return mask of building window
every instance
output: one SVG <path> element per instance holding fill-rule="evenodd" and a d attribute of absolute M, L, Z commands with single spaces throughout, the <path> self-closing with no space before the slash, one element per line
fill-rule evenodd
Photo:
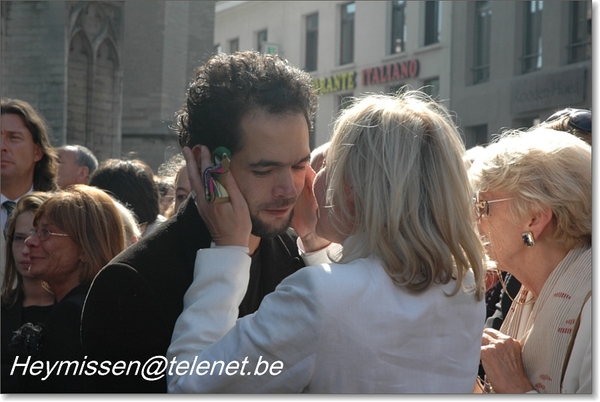
<path fill-rule="evenodd" d="M 569 63 L 573 63 L 585 60 L 591 59 L 591 36 L 592 32 L 591 5 L 587 3 L 590 1 L 569 1 L 569 19 L 570 23 L 569 32 L 569 55 L 568 59 Z"/>
<path fill-rule="evenodd" d="M 222 51 L 222 46 L 219 44 L 215 44 L 217 45 L 214 45 L 213 49 L 213 53 L 216 54 L 221 53 Z"/>
<path fill-rule="evenodd" d="M 305 71 L 317 71 L 318 38 L 318 14 L 313 14 L 306 17 L 306 37 L 305 60 Z"/>
<path fill-rule="evenodd" d="M 488 136 L 488 128 L 486 124 L 468 127 L 467 127 L 465 131 L 465 144 L 466 150 L 477 146 L 482 146 L 486 145 L 489 141 Z"/>
<path fill-rule="evenodd" d="M 439 42 L 439 39 L 441 27 L 440 1 L 425 1 L 425 39 L 424 44 L 425 46 Z"/>
<path fill-rule="evenodd" d="M 239 39 L 237 38 L 229 41 L 229 52 L 232 53 L 237 52 L 239 49 Z"/>
<path fill-rule="evenodd" d="M 427 80 L 424 80 L 422 91 L 429 95 L 434 99 L 438 97 L 440 92 L 439 89 L 439 79 L 437 76 L 436 78 L 432 78 Z"/>
<path fill-rule="evenodd" d="M 263 46 L 266 41 L 267 43 L 268 38 L 267 35 L 267 31 L 266 29 L 258 32 L 257 33 L 257 48 L 259 53 L 262 53 L 263 51 Z"/>
<path fill-rule="evenodd" d="M 354 61 L 354 32 L 355 10 L 355 3 L 348 3 L 342 6 L 341 21 L 341 35 L 340 58 L 340 65 L 351 63 Z"/>
<path fill-rule="evenodd" d="M 527 1 L 523 3 L 525 8 L 524 45 L 524 50 L 522 62 L 522 72 L 525 73 L 541 69 L 542 65 L 542 37 L 541 33 L 542 19 L 543 1 Z"/>
<path fill-rule="evenodd" d="M 492 12 L 491 1 L 477 1 L 475 7 L 475 36 L 474 40 L 475 48 L 473 73 L 474 73 L 473 81 L 475 84 L 487 81 L 489 80 L 490 68 L 491 31 L 491 24 Z"/>
<path fill-rule="evenodd" d="M 405 15 L 405 11 L 406 1 L 392 1 L 392 11 L 391 34 L 391 45 L 390 54 L 396 54 L 405 51 L 406 26 Z"/>

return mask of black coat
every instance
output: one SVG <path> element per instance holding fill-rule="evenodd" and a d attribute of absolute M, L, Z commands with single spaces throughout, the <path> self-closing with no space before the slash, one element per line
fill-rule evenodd
<path fill-rule="evenodd" d="M 191 196 L 181 207 L 177 214 L 162 224 L 150 234 L 125 250 L 100 271 L 94 280 L 87 296 L 82 317 L 82 327 L 81 332 L 84 350 L 89 360 L 108 361 L 140 361 L 141 365 L 154 356 L 165 356 L 170 342 L 175 323 L 183 308 L 183 297 L 192 281 L 197 249 L 210 247 L 211 239 L 209 232 L 199 214 Z M 270 239 L 262 239 L 252 264 L 248 291 L 240 307 L 240 316 L 255 312 L 264 296 L 273 291 L 283 279 L 304 266 L 304 262 L 299 256 L 295 237 L 290 233 Z M 115 376 L 90 376 L 86 378 L 88 392 L 144 393 L 153 392 L 166 392 L 166 377 L 153 381 L 144 380 L 141 375 L 130 374 Z M 132 374 L 136 366 L 132 365 Z"/>
<path fill-rule="evenodd" d="M 21 329 L 22 325 L 29 323 L 39 328 L 45 326 L 48 318 L 54 307 L 53 305 L 43 306 L 33 306 L 23 307 L 24 294 L 19 290 L 16 302 L 9 306 L 3 304 L 1 310 L 1 327 L 2 347 L 1 351 L 2 371 L 2 375 L 0 384 L 2 393 L 13 393 L 26 392 L 22 366 L 16 366 L 13 372 L 13 366 L 17 357 L 18 356 L 17 364 L 25 361 L 30 354 L 34 358 L 38 359 L 40 355 L 36 352 L 42 343 L 27 343 L 27 350 L 23 350 L 24 344 L 16 342 L 19 338 L 24 341 L 25 337 L 15 336 L 15 331 Z M 14 336 L 15 344 L 10 346 Z M 17 347 L 18 344 L 23 347 Z M 32 332 L 28 332 L 32 336 Z"/>
<path fill-rule="evenodd" d="M 84 376 L 79 373 L 84 357 L 80 337 L 80 320 L 84 302 L 89 286 L 85 285 L 79 285 L 71 290 L 62 300 L 53 306 L 42 331 L 41 346 L 38 357 L 31 360 L 41 360 L 44 364 L 48 363 L 56 368 L 51 374 L 43 370 L 41 374 L 31 375 L 25 375 L 25 384 L 20 392 L 33 393 L 79 393 L 84 392 Z M 46 373 L 50 375 L 45 379 Z"/>

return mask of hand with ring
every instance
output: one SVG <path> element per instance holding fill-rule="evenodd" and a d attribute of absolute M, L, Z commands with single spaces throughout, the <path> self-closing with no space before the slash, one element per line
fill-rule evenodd
<path fill-rule="evenodd" d="M 247 203 L 240 191 L 231 172 L 224 173 L 220 180 L 229 195 L 229 202 L 209 203 L 204 196 L 205 192 L 204 182 L 199 171 L 204 172 L 211 164 L 211 154 L 207 147 L 202 145 L 197 145 L 192 149 L 184 146 L 183 150 L 192 191 L 192 195 L 202 218 L 206 224 L 216 245 L 223 246 L 231 245 L 248 247 L 252 226 L 250 215 Z"/>

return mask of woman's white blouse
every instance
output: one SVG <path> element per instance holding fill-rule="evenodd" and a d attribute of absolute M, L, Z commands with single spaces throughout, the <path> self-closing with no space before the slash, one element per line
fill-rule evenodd
<path fill-rule="evenodd" d="M 485 317 L 484 301 L 477 301 L 474 293 L 462 291 L 451 297 L 446 295 L 453 291 L 455 283 L 433 286 L 425 292 L 416 294 L 394 284 L 376 258 L 359 259 L 346 264 L 323 264 L 303 268 L 283 281 L 274 292 L 265 297 L 258 311 L 251 315 L 238 319 L 238 307 L 245 294 L 249 279 L 250 257 L 240 249 L 224 247 L 198 250 L 193 281 L 184 298 L 184 310 L 177 321 L 167 356 L 169 361 L 168 380 L 169 392 L 180 393 L 226 392 L 259 393 L 307 392 L 322 393 L 471 393 L 478 370 L 481 339 Z M 474 282 L 471 273 L 463 283 Z"/>

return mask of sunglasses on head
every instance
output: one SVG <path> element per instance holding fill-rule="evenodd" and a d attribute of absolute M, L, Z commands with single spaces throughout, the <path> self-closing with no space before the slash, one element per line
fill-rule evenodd
<path fill-rule="evenodd" d="M 569 116 L 568 124 L 573 128 L 589 133 L 591 133 L 592 129 L 592 115 L 590 110 L 580 109 L 567 108 L 553 114 L 544 121 L 549 122 L 559 119 L 567 115 Z"/>

